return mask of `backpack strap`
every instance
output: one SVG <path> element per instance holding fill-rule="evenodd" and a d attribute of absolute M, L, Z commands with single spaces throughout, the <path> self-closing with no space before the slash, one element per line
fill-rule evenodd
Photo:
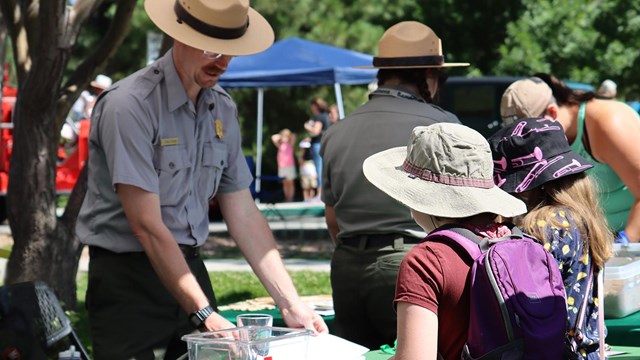
<path fill-rule="evenodd" d="M 494 244 L 504 240 L 521 239 L 525 237 L 529 237 L 518 228 L 514 226 L 510 228 L 512 234 L 497 238 L 484 238 L 476 234 L 467 228 L 452 226 L 450 227 L 444 227 L 429 234 L 426 239 L 429 240 L 443 240 L 449 243 L 456 243 L 461 247 L 474 259 L 478 258 L 483 252 L 485 252 Z"/>
<path fill-rule="evenodd" d="M 592 263 L 590 268 L 587 285 L 585 290 L 585 294 L 576 319 L 576 322 L 571 330 L 573 330 L 573 336 L 571 336 L 570 344 L 572 351 L 577 352 L 578 350 L 578 345 L 577 341 L 581 341 L 583 337 L 582 330 L 588 302 L 589 295 L 591 291 L 591 286 L 593 279 L 594 267 Z M 601 336 L 603 334 L 598 334 Z"/>
<path fill-rule="evenodd" d="M 604 274 L 602 267 L 599 272 L 597 277 L 598 285 L 598 312 L 599 346 L 599 358 L 602 360 L 606 360 L 605 337 L 605 328 L 604 301 Z M 593 268 L 593 262 L 592 265 Z"/>
<path fill-rule="evenodd" d="M 481 238 L 470 230 L 459 227 L 453 227 L 445 229 L 438 230 L 429 234 L 426 239 L 427 241 L 439 240 L 451 244 L 456 244 L 461 248 L 473 259 L 478 258 L 482 253 L 480 246 Z"/>

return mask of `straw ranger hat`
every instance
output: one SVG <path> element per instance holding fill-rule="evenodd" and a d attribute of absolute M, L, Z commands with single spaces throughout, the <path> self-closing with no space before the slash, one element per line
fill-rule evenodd
<path fill-rule="evenodd" d="M 432 29 L 421 23 L 413 21 L 405 21 L 394 25 L 385 31 L 378 44 L 378 56 L 373 58 L 373 66 L 359 66 L 359 68 L 378 68 L 382 69 L 407 68 L 431 68 L 452 67 L 469 66 L 469 63 L 446 63 L 444 57 L 440 38 L 435 33 Z"/>
<path fill-rule="evenodd" d="M 389 149 L 370 156 L 363 162 L 363 171 L 367 179 L 382 191 L 410 208 L 429 215 L 452 218 L 463 218 L 483 213 L 491 213 L 511 217 L 527 212 L 524 203 L 495 186 L 493 180 L 493 163 L 489 145 L 484 137 L 476 131 L 463 125 L 450 123 L 437 123 L 430 126 L 420 126 L 413 129 L 407 146 Z"/>
<path fill-rule="evenodd" d="M 270 47 L 274 40 L 274 31 L 263 16 L 249 6 L 249 0 L 145 0 L 144 4 L 145 10 L 150 18 L 161 30 L 174 39 L 197 49 L 228 55 L 248 55 L 258 53 Z"/>

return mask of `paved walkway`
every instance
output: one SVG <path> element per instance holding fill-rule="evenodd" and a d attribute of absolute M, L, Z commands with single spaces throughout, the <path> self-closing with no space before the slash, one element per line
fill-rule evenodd
<path fill-rule="evenodd" d="M 301 217 L 282 220 L 269 220 L 270 228 L 274 231 L 298 231 L 319 230 L 326 229 L 326 224 L 323 217 Z M 289 271 L 299 271 L 303 270 L 325 272 L 330 272 L 330 260 L 283 259 L 285 266 Z M 205 260 L 205 264 L 208 270 L 212 272 L 217 271 L 251 271 L 251 268 L 244 258 L 238 259 L 211 259 Z M 227 232 L 226 225 L 222 222 L 213 222 L 208 226 L 211 234 Z M 79 269 L 80 273 L 88 271 L 88 257 L 86 253 L 80 258 Z M 6 259 L 0 257 L 0 279 L 4 279 L 4 275 L 6 267 Z M 11 232 L 8 225 L 0 225 L 0 234 L 10 234 Z"/>

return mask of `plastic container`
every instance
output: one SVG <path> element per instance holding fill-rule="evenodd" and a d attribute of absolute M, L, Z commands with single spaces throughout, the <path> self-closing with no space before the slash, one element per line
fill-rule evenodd
<path fill-rule="evenodd" d="M 184 335 L 181 340 L 188 342 L 188 360 L 301 360 L 307 360 L 308 339 L 312 332 L 311 330 L 273 327 L 263 327 L 247 326 L 232 329 Z"/>
<path fill-rule="evenodd" d="M 614 257 L 609 260 L 605 266 L 604 279 L 604 291 L 605 295 L 604 304 L 604 308 L 605 318 L 621 318 L 640 310 L 640 244 L 630 244 L 626 246 L 618 244 L 614 244 Z"/>

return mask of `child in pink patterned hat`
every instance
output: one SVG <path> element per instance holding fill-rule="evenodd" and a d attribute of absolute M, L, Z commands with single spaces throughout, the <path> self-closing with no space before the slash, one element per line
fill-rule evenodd
<path fill-rule="evenodd" d="M 572 343 L 577 359 L 598 359 L 598 351 L 604 337 L 604 325 L 599 325 L 599 318 L 603 316 L 598 307 L 598 284 L 594 279 L 612 253 L 611 245 L 613 238 L 598 202 L 594 183 L 585 171 L 594 166 L 570 148 L 561 123 L 543 118 L 528 118 L 518 120 L 503 128 L 488 139 L 491 148 L 494 164 L 494 181 L 501 189 L 521 198 L 527 203 L 528 213 L 515 219 L 515 224 L 524 231 L 540 239 L 547 250 L 551 252 L 558 262 L 564 282 L 567 301 L 567 332 L 571 338 L 579 330 L 583 339 L 574 338 Z"/>

